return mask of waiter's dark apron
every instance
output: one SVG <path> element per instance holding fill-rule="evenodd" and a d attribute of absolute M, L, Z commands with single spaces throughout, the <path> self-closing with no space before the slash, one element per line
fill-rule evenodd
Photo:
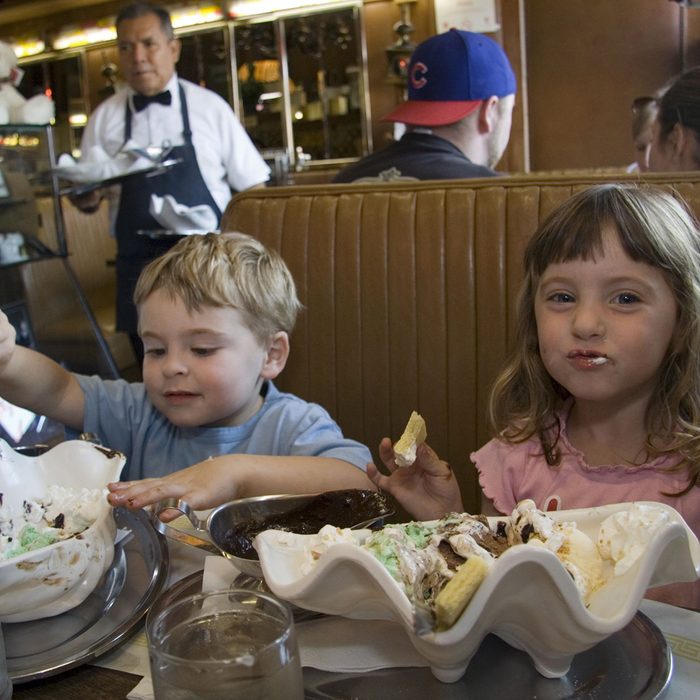
<path fill-rule="evenodd" d="M 221 212 L 206 185 L 197 163 L 189 121 L 186 100 L 183 88 L 179 85 L 184 145 L 173 147 L 167 159 L 179 159 L 180 163 L 157 175 L 140 174 L 127 178 L 122 184 L 121 197 L 115 225 L 118 251 L 116 261 L 117 287 L 116 320 L 118 330 L 135 333 L 137 326 L 136 310 L 133 304 L 133 293 L 139 273 L 148 262 L 164 253 L 179 240 L 179 236 L 156 238 L 137 234 L 137 231 L 156 231 L 163 228 L 149 213 L 151 195 L 171 195 L 179 203 L 189 207 L 208 204 L 217 216 L 217 226 L 221 219 Z M 127 100 L 125 122 L 125 144 L 131 137 L 131 110 Z"/>

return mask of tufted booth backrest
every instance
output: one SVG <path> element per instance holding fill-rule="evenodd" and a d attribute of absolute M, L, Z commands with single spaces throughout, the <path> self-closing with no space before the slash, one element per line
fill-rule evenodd
<path fill-rule="evenodd" d="M 289 363 L 277 382 L 281 388 L 324 406 L 348 435 L 368 444 L 374 455 L 381 436 L 398 437 L 414 408 L 426 416 L 429 444 L 456 469 L 468 510 L 478 511 L 478 485 L 468 454 L 490 438 L 484 416 L 490 387 L 508 351 L 514 328 L 514 306 L 522 276 L 521 259 L 526 242 L 544 217 L 577 190 L 604 181 L 639 181 L 631 176 L 583 175 L 572 177 L 517 177 L 372 185 L 319 185 L 253 190 L 236 195 L 225 212 L 221 230 L 246 232 L 281 252 L 295 278 L 304 309 L 293 335 Z M 675 188 L 700 214 L 700 178 L 699 174 L 647 177 L 644 182 Z"/>

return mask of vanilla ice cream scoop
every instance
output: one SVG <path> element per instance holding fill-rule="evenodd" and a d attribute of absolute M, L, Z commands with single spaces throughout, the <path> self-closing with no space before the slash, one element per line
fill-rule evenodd
<path fill-rule="evenodd" d="M 525 499 L 517 504 L 511 516 L 512 526 L 508 533 L 509 544 L 525 543 L 537 546 L 542 546 L 556 554 L 572 578 L 585 603 L 588 603 L 591 594 L 604 584 L 603 560 L 595 542 L 576 526 L 576 522 L 558 522 L 553 520 L 545 513 L 537 508 L 533 500 Z"/>
<path fill-rule="evenodd" d="M 614 563 L 614 572 L 616 576 L 622 575 L 631 568 L 644 552 L 651 538 L 658 530 L 669 522 L 670 516 L 664 509 L 646 504 L 634 503 L 627 509 L 610 515 L 600 524 L 598 539 L 598 548 L 603 558 L 610 560 Z"/>

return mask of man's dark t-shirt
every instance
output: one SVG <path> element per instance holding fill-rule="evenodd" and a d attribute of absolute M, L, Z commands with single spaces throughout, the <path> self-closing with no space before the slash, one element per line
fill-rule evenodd
<path fill-rule="evenodd" d="M 333 183 L 346 183 L 369 177 L 389 181 L 401 177 L 421 180 L 438 179 L 455 179 L 497 176 L 496 172 L 486 167 L 472 163 L 457 147 L 447 140 L 429 133 L 409 131 L 398 141 L 342 169 L 333 179 Z"/>

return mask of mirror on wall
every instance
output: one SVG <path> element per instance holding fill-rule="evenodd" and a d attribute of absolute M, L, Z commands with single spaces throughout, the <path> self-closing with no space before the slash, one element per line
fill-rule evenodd
<path fill-rule="evenodd" d="M 276 22 L 268 21 L 236 26 L 233 30 L 236 73 L 240 118 L 253 141 L 259 149 L 282 149 L 285 145 L 284 133 L 285 129 L 283 104 L 284 100 L 284 91 L 282 85 L 282 73 L 283 69 Z M 296 86 L 289 84 L 288 91 L 290 95 L 294 95 Z"/>
<path fill-rule="evenodd" d="M 360 157 L 364 151 L 361 102 L 361 56 L 358 38 L 356 8 L 349 8 L 341 11 L 291 18 L 284 23 L 290 79 L 296 87 L 295 94 L 300 97 L 292 108 L 292 118 L 295 147 L 309 155 L 311 160 L 329 160 Z"/>
<path fill-rule="evenodd" d="M 234 62 L 238 105 L 244 125 L 258 147 L 269 154 L 284 153 L 291 166 L 297 169 L 318 163 L 341 162 L 360 157 L 368 151 L 368 143 L 361 26 L 359 5 L 342 9 L 245 23 L 233 23 Z"/>
<path fill-rule="evenodd" d="M 181 53 L 177 68 L 179 76 L 219 94 L 223 99 L 230 103 L 232 94 L 229 67 L 229 55 L 228 34 L 224 27 L 219 27 L 214 29 L 198 31 L 185 35 L 179 35 L 181 46 Z"/>

